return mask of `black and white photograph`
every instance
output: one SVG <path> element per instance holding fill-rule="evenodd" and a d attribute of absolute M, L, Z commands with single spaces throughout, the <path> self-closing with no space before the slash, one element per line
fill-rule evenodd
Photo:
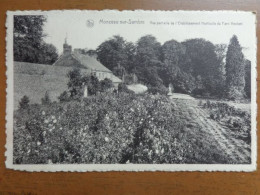
<path fill-rule="evenodd" d="M 252 171 L 256 169 L 256 42 L 255 12 L 223 11 L 117 11 L 113 10 L 97 11 L 87 11 L 24 11 L 8 12 L 7 27 L 7 94 L 6 127 L 7 137 L 6 166 L 11 169 L 31 171 Z"/>

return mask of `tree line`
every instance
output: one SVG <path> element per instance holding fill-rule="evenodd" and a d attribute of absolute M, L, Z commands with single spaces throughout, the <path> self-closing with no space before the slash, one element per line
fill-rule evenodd
<path fill-rule="evenodd" d="M 167 86 L 172 83 L 175 92 L 190 94 L 200 96 L 208 96 L 221 98 L 236 99 L 250 98 L 251 88 L 251 77 L 250 72 L 251 62 L 244 57 L 241 46 L 236 35 L 231 38 L 228 45 L 222 44 L 214 44 L 202 38 L 190 39 L 180 42 L 173 39 L 161 44 L 157 41 L 155 37 L 151 35 L 147 35 L 140 38 L 135 44 L 127 41 L 122 36 L 114 36 L 100 44 L 96 50 L 97 59 L 112 71 L 116 75 L 121 77 L 122 69 L 128 73 L 135 73 L 139 81 L 148 86 L 151 91 L 158 92 L 165 91 Z"/>

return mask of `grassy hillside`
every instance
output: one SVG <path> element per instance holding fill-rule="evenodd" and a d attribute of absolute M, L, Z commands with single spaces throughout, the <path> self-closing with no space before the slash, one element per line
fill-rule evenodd
<path fill-rule="evenodd" d="M 19 102 L 21 98 L 25 95 L 29 97 L 31 103 L 41 103 L 41 99 L 45 94 L 47 90 L 52 101 L 57 101 L 57 97 L 64 91 L 67 89 L 67 85 L 68 79 L 66 75 L 73 68 L 67 67 L 63 67 L 47 65 L 19 62 L 14 62 L 14 104 L 15 108 L 18 108 Z M 81 71 L 84 73 L 90 73 L 87 69 Z"/>

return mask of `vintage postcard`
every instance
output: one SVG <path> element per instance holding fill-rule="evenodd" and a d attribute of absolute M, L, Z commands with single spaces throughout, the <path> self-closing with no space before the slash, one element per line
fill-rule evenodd
<path fill-rule="evenodd" d="M 7 11 L 7 45 L 6 64 L 7 68 L 6 151 L 6 168 L 29 171 L 164 171 L 256 171 L 256 49 L 256 16 L 254 12 L 234 11 L 123 11 L 110 10 L 98 11 L 76 10 L 54 11 Z"/>

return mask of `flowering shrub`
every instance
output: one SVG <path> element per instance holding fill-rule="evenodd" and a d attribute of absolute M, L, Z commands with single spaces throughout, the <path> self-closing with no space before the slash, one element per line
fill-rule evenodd
<path fill-rule="evenodd" d="M 121 93 L 117 95 L 110 94 L 91 96 L 81 101 L 73 101 L 61 103 L 52 103 L 49 105 L 31 105 L 27 110 L 21 109 L 15 112 L 14 163 L 121 163 L 179 163 L 185 161 L 185 148 L 181 143 L 179 139 L 182 132 L 183 124 L 171 114 L 174 112 L 174 103 L 164 96 L 157 95 L 153 96 L 147 95 L 138 95 Z"/>

